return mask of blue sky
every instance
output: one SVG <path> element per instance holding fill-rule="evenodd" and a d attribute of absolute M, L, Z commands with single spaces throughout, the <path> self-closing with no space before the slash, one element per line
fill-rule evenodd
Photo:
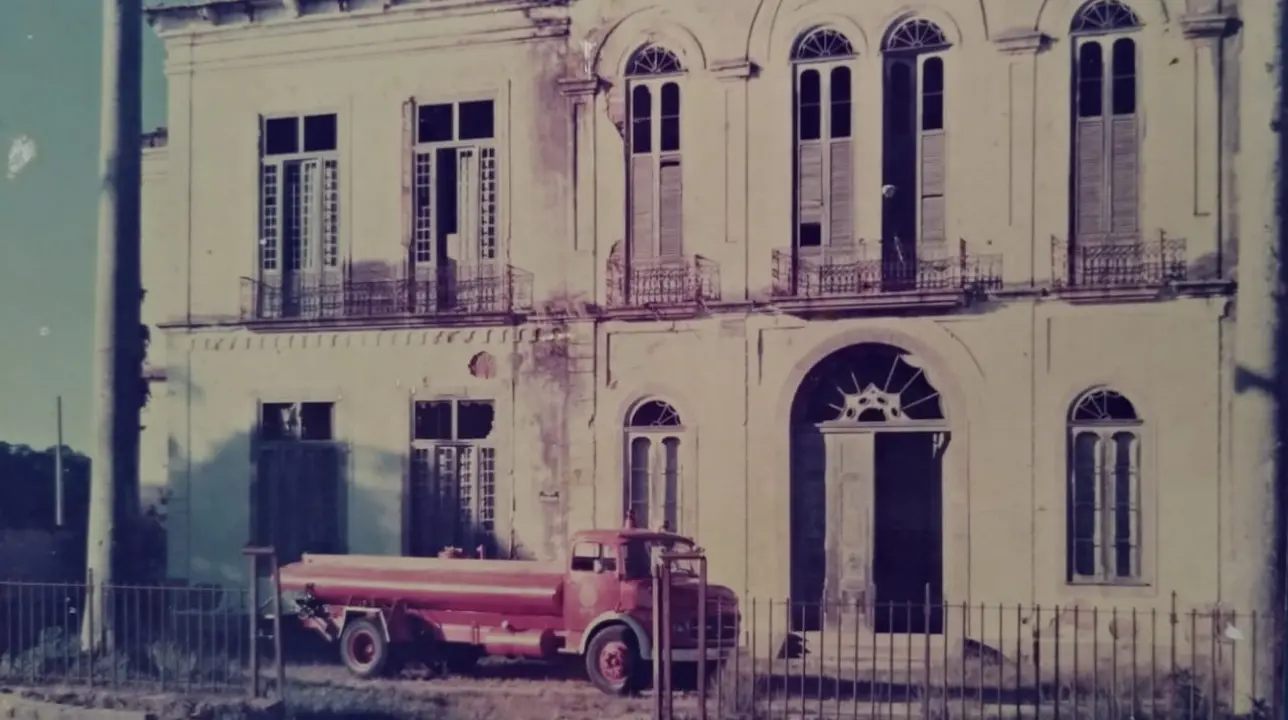
<path fill-rule="evenodd" d="M 79 450 L 88 450 L 91 402 L 91 368 L 95 254 L 101 51 L 101 3 L 96 0 L 5 0 L 5 21 L 0 24 L 0 142 L 5 156 L 14 138 L 25 134 L 36 142 L 38 156 L 11 180 L 0 173 L 0 324 L 0 441 L 47 446 L 55 441 L 55 396 L 63 395 L 66 443 Z M 144 129 L 165 125 L 164 51 L 154 33 L 144 28 Z"/>

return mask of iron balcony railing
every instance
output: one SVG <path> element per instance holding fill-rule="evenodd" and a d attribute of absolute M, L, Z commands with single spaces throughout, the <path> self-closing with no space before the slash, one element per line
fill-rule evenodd
<path fill-rule="evenodd" d="M 243 297 L 241 318 L 246 321 L 267 320 L 302 320 L 420 316 L 503 314 L 527 311 L 532 307 L 532 273 L 502 264 L 474 266 L 450 266 L 403 274 L 399 277 L 365 280 L 342 276 L 334 278 L 302 276 L 267 279 L 242 278 Z"/>
<path fill-rule="evenodd" d="M 1175 282 L 1188 280 L 1187 244 L 1185 239 L 1169 237 L 1161 232 L 1156 240 L 1149 240 L 1138 237 L 1121 238 L 1109 237 L 1100 239 L 1069 242 L 1052 236 L 1052 282 L 1057 288 L 1084 289 L 1146 288 L 1163 286 Z"/>
<path fill-rule="evenodd" d="M 853 250 L 814 253 L 807 249 L 794 248 L 774 250 L 772 269 L 772 291 L 775 296 L 804 298 L 821 297 L 872 296 L 894 293 L 937 292 L 982 292 L 1002 287 L 1003 280 L 1001 255 L 969 255 L 963 240 L 957 253 L 928 256 L 891 256 L 888 250 L 879 258 L 870 258 L 863 243 Z"/>
<path fill-rule="evenodd" d="M 608 306 L 613 307 L 635 307 L 672 306 L 720 301 L 721 293 L 719 267 L 715 262 L 701 256 L 688 258 L 680 256 L 644 259 L 629 259 L 615 257 L 609 261 L 608 286 Z"/>

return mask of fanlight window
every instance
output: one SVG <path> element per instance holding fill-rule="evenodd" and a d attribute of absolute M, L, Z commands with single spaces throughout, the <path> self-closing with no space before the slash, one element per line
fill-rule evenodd
<path fill-rule="evenodd" d="M 660 400 L 642 402 L 630 415 L 627 424 L 627 449 L 623 513 L 633 515 L 636 524 L 641 527 L 662 528 L 679 531 L 682 517 L 681 506 L 683 477 L 683 456 L 685 434 L 680 415 L 670 404 Z"/>
<path fill-rule="evenodd" d="M 1106 388 L 1096 388 L 1082 395 L 1074 405 L 1069 416 L 1069 467 L 1067 523 L 1067 578 L 1069 582 L 1115 583 L 1138 582 L 1141 577 L 1141 421 L 1133 404 L 1119 392 Z"/>
<path fill-rule="evenodd" d="M 841 59 L 850 58 L 856 54 L 849 39 L 838 31 L 828 28 L 819 28 L 809 32 L 800 38 L 793 53 L 793 60 L 800 61 Z"/>
<path fill-rule="evenodd" d="M 1112 32 L 1132 29 L 1140 27 L 1141 23 L 1135 12 L 1120 0 L 1094 0 L 1082 8 L 1071 23 L 1071 32 L 1078 33 Z"/>
<path fill-rule="evenodd" d="M 884 48 L 887 52 L 928 52 L 946 49 L 950 43 L 940 27 L 932 21 L 922 18 L 912 18 L 896 26 L 889 34 L 886 40 Z"/>
<path fill-rule="evenodd" d="M 641 48 L 631 57 L 626 69 L 627 76 L 648 76 L 672 74 L 683 72 L 683 65 L 677 56 L 672 52 L 660 46 L 650 44 Z"/>
<path fill-rule="evenodd" d="M 945 417 L 939 392 L 930 382 L 919 358 L 894 347 L 882 344 L 864 344 L 846 348 L 830 355 L 813 368 L 803 381 L 794 406 L 794 421 L 812 424 L 829 423 L 896 423 L 912 421 L 943 420 Z"/>

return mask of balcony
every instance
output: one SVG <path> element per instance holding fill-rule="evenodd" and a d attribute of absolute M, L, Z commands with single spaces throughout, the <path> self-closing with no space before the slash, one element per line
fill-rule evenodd
<path fill-rule="evenodd" d="M 296 322 L 393 321 L 424 318 L 465 323 L 473 319 L 485 321 L 528 311 L 532 308 L 532 274 L 500 263 L 476 266 L 452 266 L 402 274 L 398 277 L 356 280 L 350 272 L 332 279 L 302 276 L 281 280 L 258 280 L 242 277 L 242 305 L 241 318 L 243 322 Z"/>
<path fill-rule="evenodd" d="M 608 308 L 624 310 L 634 309 L 686 311 L 697 305 L 719 301 L 721 296 L 719 268 L 716 263 L 701 256 L 655 258 L 642 260 L 636 259 L 629 260 L 616 256 L 610 259 L 608 266 Z"/>
<path fill-rule="evenodd" d="M 959 306 L 1002 286 L 1002 260 L 1000 255 L 970 255 L 963 240 L 957 253 L 925 257 L 889 257 L 869 258 L 863 244 L 850 251 L 819 253 L 792 248 L 773 251 L 771 275 L 771 294 L 778 305 L 799 303 L 820 309 L 849 307 L 879 310 L 913 307 L 923 309 Z"/>
<path fill-rule="evenodd" d="M 1154 295 L 1161 289 L 1189 280 L 1186 239 L 1172 238 L 1161 233 L 1156 240 L 1146 240 L 1138 237 L 1110 239 L 1081 245 L 1052 237 L 1052 285 L 1056 291 L 1067 296 L 1097 298 L 1121 296 Z"/>

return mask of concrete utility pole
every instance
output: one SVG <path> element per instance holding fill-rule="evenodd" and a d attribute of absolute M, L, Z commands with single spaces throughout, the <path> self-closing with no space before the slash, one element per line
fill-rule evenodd
<path fill-rule="evenodd" d="M 103 586 L 115 580 L 121 555 L 119 528 L 139 512 L 137 497 L 139 414 L 138 384 L 141 362 L 140 307 L 142 298 L 140 256 L 141 114 L 141 66 L 142 0 L 103 0 L 102 86 L 99 221 L 98 227 L 94 385 L 94 435 L 87 548 L 87 574 L 93 585 L 93 601 L 86 606 L 82 640 L 87 649 L 112 644 L 110 616 L 103 612 Z"/>

